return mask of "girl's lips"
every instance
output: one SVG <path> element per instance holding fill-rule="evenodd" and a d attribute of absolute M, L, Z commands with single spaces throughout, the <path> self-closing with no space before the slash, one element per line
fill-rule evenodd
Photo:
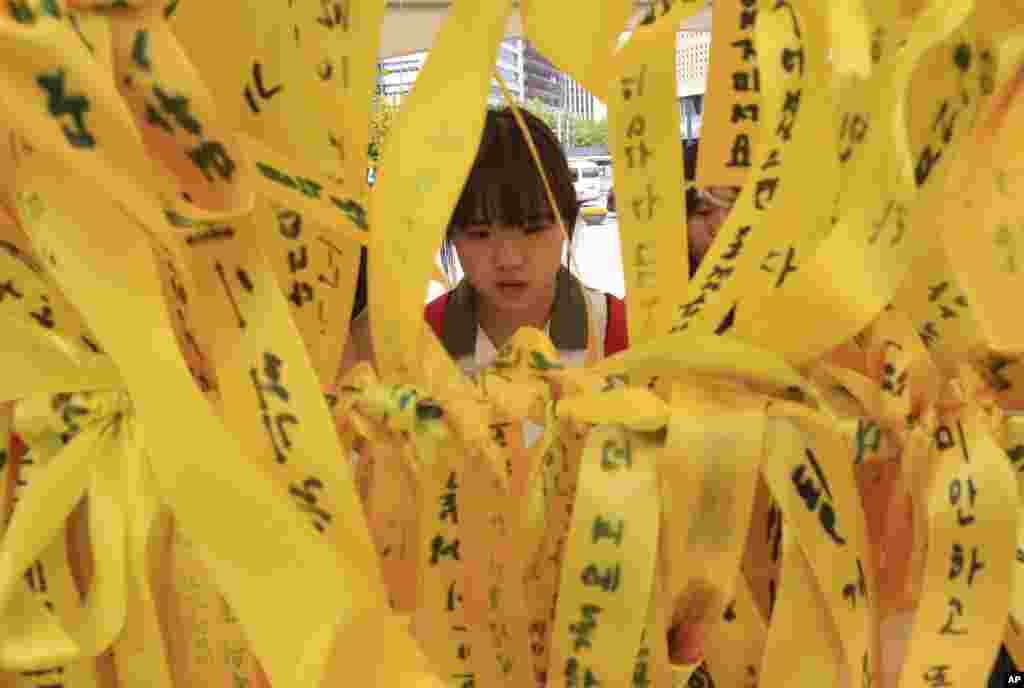
<path fill-rule="evenodd" d="M 528 288 L 528 283 L 524 281 L 503 281 L 497 283 L 498 292 L 508 297 L 517 298 L 526 292 Z"/>

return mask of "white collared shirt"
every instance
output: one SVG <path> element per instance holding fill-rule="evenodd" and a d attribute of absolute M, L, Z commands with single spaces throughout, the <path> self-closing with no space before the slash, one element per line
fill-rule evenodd
<path fill-rule="evenodd" d="M 603 355 L 607 316 L 607 300 L 603 292 L 584 287 L 588 303 L 589 325 L 597 335 L 595 341 L 598 353 Z M 491 365 L 497 357 L 497 349 L 482 327 L 478 326 L 475 347 L 475 355 L 471 358 L 467 356 L 457 361 L 461 368 L 469 375 L 473 376 L 481 369 Z M 559 350 L 559 362 L 570 367 L 582 367 L 586 364 L 587 350 Z M 525 419 L 523 429 L 524 445 L 529 449 L 543 434 L 543 427 Z M 550 321 L 545 326 L 545 334 L 550 335 Z"/>
<path fill-rule="evenodd" d="M 604 293 L 584 286 L 588 304 L 589 325 L 596 334 L 595 342 L 599 356 L 603 356 L 605 335 L 608 315 L 606 297 Z M 465 356 L 456 361 L 467 374 L 474 376 L 479 370 L 492 364 L 497 356 L 497 349 L 482 327 L 478 326 L 475 347 L 474 357 Z M 571 367 L 582 367 L 586 361 L 586 350 L 559 350 L 559 362 Z M 545 334 L 550 335 L 550 321 L 545 326 Z"/>

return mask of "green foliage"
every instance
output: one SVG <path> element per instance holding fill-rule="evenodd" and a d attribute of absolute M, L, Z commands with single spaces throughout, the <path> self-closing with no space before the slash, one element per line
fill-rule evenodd
<path fill-rule="evenodd" d="M 608 123 L 606 119 L 594 121 L 571 117 L 571 121 L 563 124 L 572 134 L 572 146 L 593 146 L 608 145 Z M 535 98 L 531 98 L 522 106 L 541 119 L 557 134 L 559 130 L 559 114 L 556 109 Z"/>
<path fill-rule="evenodd" d="M 602 145 L 607 146 L 609 142 L 608 137 L 608 123 L 607 119 L 597 120 L 588 120 L 580 119 L 575 122 L 575 130 L 574 145 L 579 146 L 598 146 Z"/>
<path fill-rule="evenodd" d="M 522 107 L 536 116 L 547 124 L 553 131 L 557 129 L 556 114 L 556 110 L 542 101 L 536 98 L 530 98 Z"/>
<path fill-rule="evenodd" d="M 380 157 L 387 134 L 394 122 L 400 107 L 395 105 L 379 102 L 375 104 L 371 119 L 370 139 L 368 152 L 370 165 L 375 167 L 380 164 Z M 574 118 L 569 128 L 573 135 L 573 146 L 593 146 L 608 145 L 608 123 L 606 119 L 593 121 Z M 558 111 L 537 98 L 532 98 L 521 106 L 542 120 L 555 132 L 559 132 L 558 119 L 559 115 Z"/>
<path fill-rule="evenodd" d="M 380 164 L 380 158 L 386 137 L 397 116 L 399 106 L 377 101 L 371 114 L 369 145 L 368 149 L 369 163 L 373 168 Z"/>

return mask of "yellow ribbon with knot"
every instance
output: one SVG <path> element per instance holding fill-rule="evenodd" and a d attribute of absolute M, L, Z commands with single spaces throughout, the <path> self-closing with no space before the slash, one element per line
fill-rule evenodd
<path fill-rule="evenodd" d="M 94 59 L 59 7 L 35 7 L 5 18 L 8 44 L 29 57 L 19 81 L 12 77 L 7 87 L 23 93 L 25 145 L 15 163 L 19 222 L 32 240 L 32 255 L 44 257 L 47 272 L 86 320 L 117 363 L 117 372 L 130 388 L 135 430 L 124 437 L 145 435 L 144 446 L 120 462 L 118 452 L 99 451 L 97 455 L 126 465 L 121 481 L 134 472 L 152 476 L 155 494 L 171 508 L 179 526 L 197 541 L 203 558 L 240 620 L 261 659 L 274 684 L 319 682 L 328 665 L 338 630 L 373 606 L 384 612 L 359 625 L 361 632 L 404 633 L 387 611 L 368 537 L 361 541 L 365 555 L 359 564 L 346 544 L 344 557 L 334 552 L 342 529 L 332 528 L 333 546 L 326 543 L 306 513 L 293 505 L 318 486 L 330 492 L 327 501 L 357 499 L 343 465 L 331 464 L 325 474 L 300 476 L 298 485 L 308 491 L 296 496 L 246 466 L 238 441 L 229 437 L 211 405 L 198 394 L 171 334 L 182 327 L 168 317 L 152 244 L 146 234 L 138 232 L 140 223 L 168 246 L 180 265 L 195 269 L 182 272 L 183 288 L 194 288 L 192 278 L 208 279 L 198 271 L 203 265 L 174 252 L 174 226 L 185 213 L 172 210 L 169 224 L 159 201 L 140 185 L 154 179 L 141 138 L 114 134 L 118 120 L 122 132 L 135 132 L 135 123 L 115 93 L 109 63 Z M 166 160 L 195 203 L 226 203 L 234 211 L 209 220 L 200 211 L 191 235 L 209 239 L 238 232 L 253 241 L 253 230 L 241 231 L 253 199 L 232 181 L 242 159 L 210 114 L 209 98 L 178 56 L 168 57 L 175 47 L 171 35 L 153 24 L 163 14 L 129 6 L 96 10 L 124 51 L 112 60 L 121 75 L 138 75 L 145 94 L 135 100 L 130 78 L 119 84 L 156 140 L 145 142 L 167 153 Z M 231 357 L 214 336 L 212 359 L 224 396 L 237 394 L 237 384 L 254 370 L 273 386 L 276 366 L 285 366 L 292 391 L 306 410 L 304 421 L 330 443 L 337 441 L 316 379 L 308 367 L 296 363 L 294 376 L 288 360 L 302 361 L 305 354 L 287 326 L 276 335 L 284 360 L 261 350 L 249 365 Z M 39 669 L 49 661 L 82 657 L 103 651 L 119 621 L 115 599 L 104 613 L 105 625 L 86 616 L 99 630 L 86 626 L 82 642 L 74 642 L 43 612 L 13 614 L 25 627 L 5 626 L 6 668 Z M 124 650 L 115 658 L 121 682 L 169 676 L 148 644 L 136 647 L 145 637 L 156 638 L 154 625 L 136 615 Z M 46 534 L 23 508 L 4 541 L 9 566 L 4 575 L 5 590 L 14 591 L 26 558 L 36 555 Z M 48 478 L 64 486 L 67 501 L 75 498 L 76 481 L 61 479 L 60 466 L 81 467 L 93 449 L 86 440 L 62 453 L 35 482 L 40 485 Z M 295 605 L 309 608 L 322 617 L 303 637 L 280 632 L 279 619 Z M 269 271 L 254 263 L 250 284 L 257 297 L 271 297 L 279 320 L 287 310 Z M 56 102 L 82 88 L 94 98 L 87 118 L 69 117 L 66 126 Z M 53 159 L 70 161 L 76 180 L 74 197 L 63 194 L 48 176 Z M 128 496 L 146 494 L 137 487 L 114 481 L 122 497 L 118 508 L 130 510 L 133 529 L 151 521 L 147 509 L 134 509 Z M 136 182 L 119 187 L 120 200 L 112 202 L 94 185 L 94 179 L 122 177 L 137 169 Z M 93 275 L 113 269 L 132 284 L 132 288 L 93 291 Z M 205 443 L 201 454 L 186 448 L 185 437 L 161 420 L 174 417 Z M 341 565 L 367 568 L 349 579 L 345 590 L 336 590 L 328 581 Z M 261 522 L 271 537 L 258 545 L 238 537 L 250 524 Z M 126 567 L 138 572 L 147 532 L 144 528 L 136 537 Z M 151 332 L 153 346 L 139 349 L 121 317 L 129 316 L 137 332 Z M 54 370 L 44 384 L 56 384 L 61 392 L 77 393 L 77 379 L 53 380 Z M 249 447 L 264 445 L 266 457 L 272 441 L 292 441 L 286 434 L 255 440 L 250 434 Z M 268 606 L 273 591 L 294 590 L 300 597 Z M 208 519 L 203 505 L 222 503 L 227 518 Z M 26 633 L 51 632 L 52 643 L 24 643 Z M 43 497 L 38 487 L 27 491 L 20 504 L 39 504 Z M 408 671 L 409 665 L 388 668 L 383 662 L 366 664 L 368 671 Z M 257 386 L 248 401 L 258 424 L 261 417 Z M 285 428 L 281 414 L 267 419 L 278 432 Z M 49 46 L 61 42 L 62 49 L 77 51 L 74 58 Z M 70 218 L 90 216 L 89 230 Z M 248 474 L 254 481 L 237 483 L 235 473 Z M 158 137 L 169 127 L 175 143 Z M 118 268 L 104 259 L 119 252 Z M 19 398 L 31 397 L 30 390 L 13 390 Z M 37 80 L 30 79 L 30 67 L 42 70 Z M 104 565 L 102 579 L 110 586 L 109 567 Z M 242 344 L 260 344 L 259 332 Z M 165 192 L 171 185 L 155 184 L 149 188 Z M 51 115 L 45 109 L 48 88 L 51 95 Z M 99 595 L 87 605 L 101 604 L 108 599 Z M 356 604 L 325 602 L 343 597 Z M 157 74 L 155 82 L 142 80 L 145 74 Z M 28 109 L 42 98 L 43 110 Z M 111 420 L 106 416 L 94 426 L 99 429 Z M 77 175 L 95 169 L 93 179 Z M 69 157 L 59 158 L 70 141 Z M 395 647 L 382 639 L 378 647 Z M 237 547 L 250 551 L 240 558 Z M 51 306 L 44 318 L 55 317 Z M 299 440 L 301 454 L 310 456 Z M 228 424 L 241 422 L 228 415 Z M 222 296 L 229 303 L 234 293 Z"/>

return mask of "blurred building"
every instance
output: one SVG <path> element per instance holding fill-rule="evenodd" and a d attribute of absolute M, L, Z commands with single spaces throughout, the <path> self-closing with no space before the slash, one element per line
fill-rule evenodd
<path fill-rule="evenodd" d="M 377 95 L 386 103 L 396 105 L 411 92 L 412 86 L 424 64 L 428 54 L 427 50 L 402 56 L 390 58 L 378 62 L 377 89 Z"/>
<path fill-rule="evenodd" d="M 565 95 L 563 85 L 563 74 L 527 41 L 520 39 L 515 40 L 522 45 L 523 56 L 524 92 L 525 100 L 536 99 L 557 110 L 563 109 L 565 104 Z"/>
<path fill-rule="evenodd" d="M 603 119 L 607 116 L 607 108 L 592 94 L 567 74 L 563 74 L 563 80 L 565 91 L 565 109 L 571 115 L 580 119 L 592 120 Z"/>
<path fill-rule="evenodd" d="M 497 63 L 497 69 L 506 83 L 515 101 L 520 103 L 525 101 L 523 40 L 515 39 L 508 39 L 503 41 L 499 47 L 499 51 Z M 492 79 L 491 101 L 497 96 L 498 102 L 504 102 L 504 98 L 497 86 L 496 81 Z M 497 94 L 494 89 L 498 89 Z"/>
<path fill-rule="evenodd" d="M 574 119 L 603 120 L 607 115 L 607 107 L 580 84 L 553 65 L 527 39 L 512 38 L 501 41 L 495 66 L 507 85 L 514 100 L 520 103 L 535 99 L 558 112 L 558 137 L 567 137 Z M 681 116 L 681 136 L 686 139 L 697 138 L 700 132 L 711 40 L 710 31 L 680 31 L 677 35 L 675 60 L 678 100 Z M 378 96 L 386 102 L 397 104 L 410 93 L 413 85 L 428 56 L 427 50 L 381 60 L 378 64 Z M 492 79 L 488 103 L 498 105 L 505 101 L 496 80 Z"/>
<path fill-rule="evenodd" d="M 702 121 L 703 99 L 706 88 L 707 73 L 710 53 L 711 35 L 710 31 L 680 31 L 677 35 L 676 62 L 677 88 L 681 117 L 680 126 L 682 138 L 687 139 L 699 138 Z"/>
<path fill-rule="evenodd" d="M 676 70 L 679 96 L 686 96 L 703 93 L 705 89 L 711 42 L 711 34 L 707 31 L 681 31 L 677 34 L 676 47 Z"/>
<path fill-rule="evenodd" d="M 413 85 L 428 56 L 428 51 L 422 51 L 389 58 L 378 61 L 377 94 L 384 102 L 396 105 L 410 93 Z M 511 39 L 501 42 L 496 67 L 504 80 L 515 102 L 524 102 L 523 40 L 518 39 Z M 505 101 L 496 79 L 492 79 L 488 103 L 497 105 Z"/>

